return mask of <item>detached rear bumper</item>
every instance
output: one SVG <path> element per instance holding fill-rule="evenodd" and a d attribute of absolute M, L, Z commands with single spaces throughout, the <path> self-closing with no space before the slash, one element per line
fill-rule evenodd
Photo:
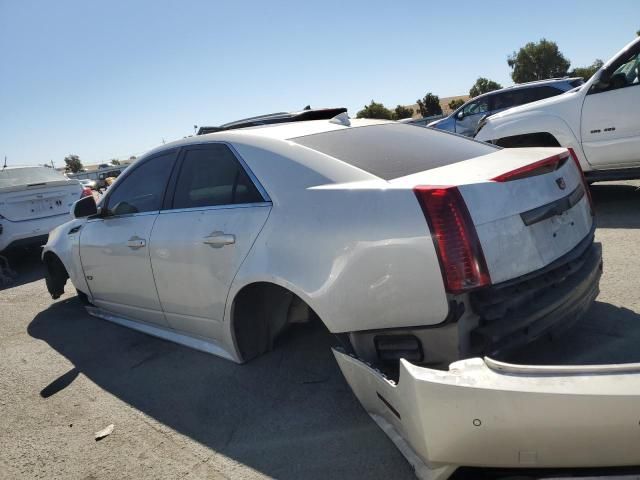
<path fill-rule="evenodd" d="M 419 478 L 445 479 L 459 466 L 474 466 L 508 468 L 534 468 L 605 467 L 640 465 L 640 364 L 562 367 L 519 366 L 477 358 L 452 363 L 448 372 L 419 367 L 401 359 L 399 379 L 397 385 L 354 357 L 334 350 L 334 354 L 345 377 L 362 405 L 390 437 L 414 466 Z"/>

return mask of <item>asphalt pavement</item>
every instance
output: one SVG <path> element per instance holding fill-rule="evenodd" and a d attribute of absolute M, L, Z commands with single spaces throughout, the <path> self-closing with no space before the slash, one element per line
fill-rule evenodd
<path fill-rule="evenodd" d="M 362 409 L 340 374 L 329 348 L 334 341 L 321 324 L 295 326 L 279 341 L 274 351 L 245 365 L 238 365 L 121 327 L 87 315 L 70 287 L 62 298 L 53 302 L 47 293 L 37 252 L 12 256 L 11 262 L 20 275 L 14 284 L 0 291 L 0 478 L 141 479 L 174 478 L 278 478 L 413 479 L 415 474 L 395 447 Z M 600 296 L 586 317 L 560 341 L 544 344 L 545 357 L 561 363 L 585 362 L 590 363 L 640 361 L 640 255 L 640 181 L 595 185 L 592 190 L 596 204 L 598 227 L 595 238 L 603 244 L 605 261 Z M 113 424 L 113 433 L 96 442 L 95 433 Z"/>

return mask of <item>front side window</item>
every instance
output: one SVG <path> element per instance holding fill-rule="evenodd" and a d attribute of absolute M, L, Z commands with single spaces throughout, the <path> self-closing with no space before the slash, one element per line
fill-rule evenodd
<path fill-rule="evenodd" d="M 161 210 L 164 195 L 175 157 L 175 153 L 171 152 L 158 156 L 146 161 L 131 171 L 129 175 L 116 185 L 107 200 L 107 215 L 121 215 Z"/>
<path fill-rule="evenodd" d="M 594 83 L 589 93 L 596 93 L 618 89 L 632 86 L 636 86 L 640 84 L 640 52 L 636 52 L 622 61 L 622 63 L 614 70 L 607 82 L 598 82 Z"/>
<path fill-rule="evenodd" d="M 177 182 L 173 203 L 173 209 L 192 208 L 247 203 L 256 203 L 264 200 L 244 169 L 228 146 L 223 144 L 211 144 L 204 146 L 191 148 L 185 152 Z"/>
<path fill-rule="evenodd" d="M 474 115 L 487 112 L 489 110 L 488 105 L 488 101 L 487 97 L 486 97 L 470 103 L 463 108 L 463 116 L 467 116 Z"/>
<path fill-rule="evenodd" d="M 615 70 L 611 77 L 610 88 L 613 89 L 621 88 L 632 85 L 639 85 L 640 53 L 636 53 L 627 61 Z"/>

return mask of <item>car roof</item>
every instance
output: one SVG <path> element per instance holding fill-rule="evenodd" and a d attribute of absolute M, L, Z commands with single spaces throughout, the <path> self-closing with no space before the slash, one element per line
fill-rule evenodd
<path fill-rule="evenodd" d="M 386 120 L 364 119 L 350 119 L 346 122 L 332 120 L 312 120 L 308 121 L 265 125 L 228 130 L 188 137 L 156 147 L 148 152 L 144 157 L 159 152 L 188 145 L 218 141 L 232 143 L 239 140 L 246 140 L 262 138 L 269 138 L 277 140 L 284 140 L 338 130 L 390 123 L 397 123 Z"/>

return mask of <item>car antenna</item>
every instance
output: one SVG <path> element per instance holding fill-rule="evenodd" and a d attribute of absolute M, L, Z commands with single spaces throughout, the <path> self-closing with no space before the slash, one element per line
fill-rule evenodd
<path fill-rule="evenodd" d="M 7 165 L 7 157 L 5 154 L 4 161 L 3 170 L 6 169 Z"/>

